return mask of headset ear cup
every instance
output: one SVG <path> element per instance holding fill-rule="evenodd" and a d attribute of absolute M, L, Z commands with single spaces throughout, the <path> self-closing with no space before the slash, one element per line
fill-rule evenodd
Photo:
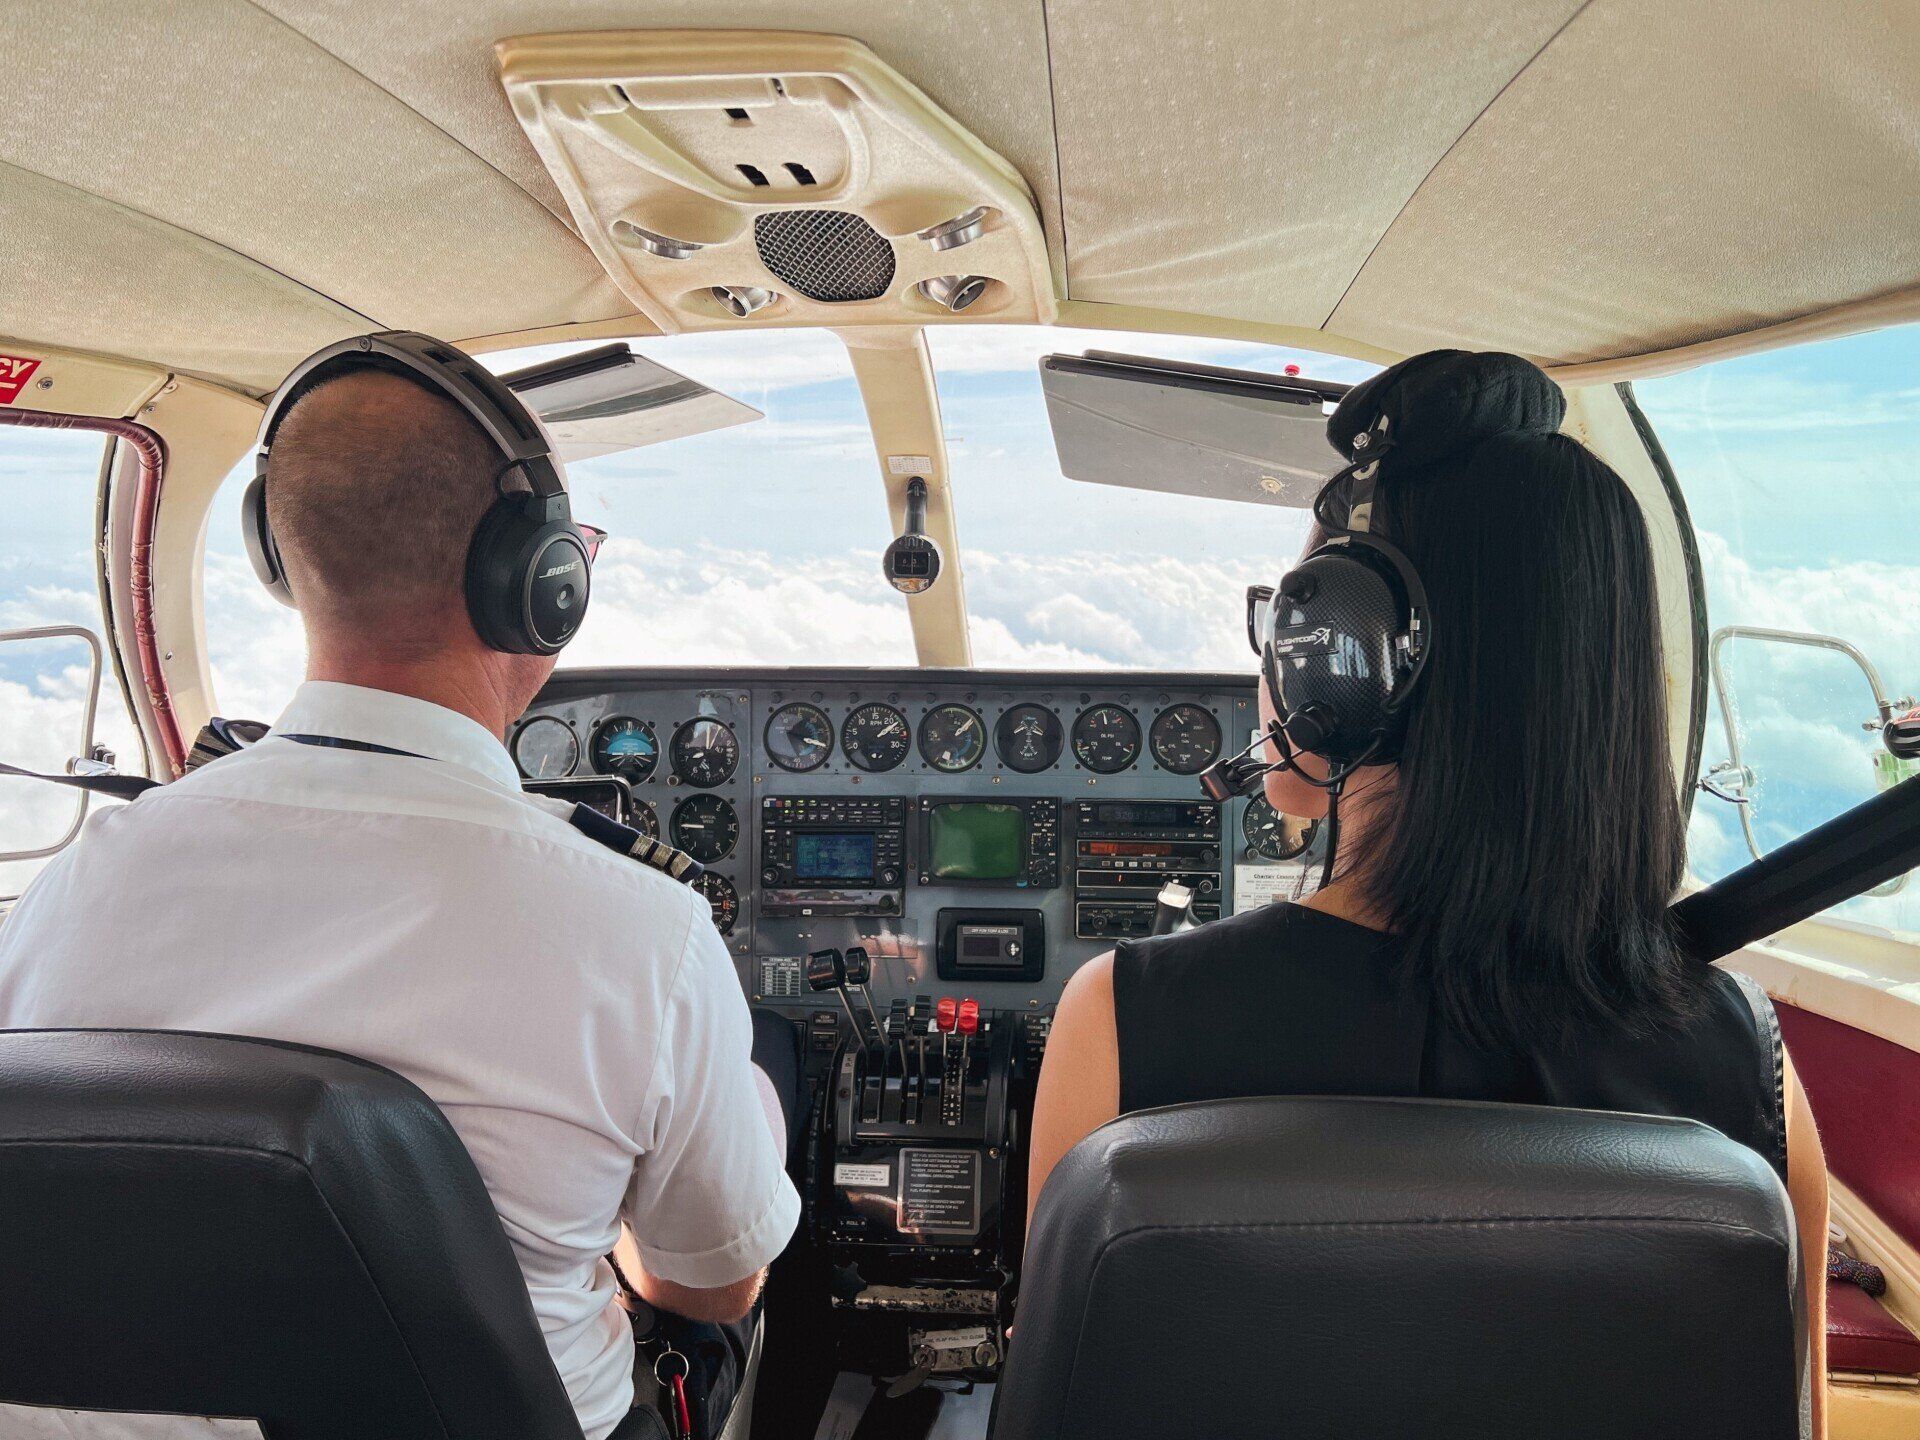
<path fill-rule="evenodd" d="M 521 618 L 519 574 L 515 559 L 525 537 L 525 496 L 510 494 L 496 499 L 481 519 L 468 550 L 465 572 L 465 594 L 469 616 L 480 639 L 492 648 L 507 653 L 537 653 L 537 647 L 526 645 Z"/>
<path fill-rule="evenodd" d="M 247 486 L 242 499 L 242 537 L 254 572 L 268 592 L 283 605 L 294 607 L 296 603 L 286 579 L 283 563 L 267 519 L 265 474 L 256 474 Z"/>
<path fill-rule="evenodd" d="M 469 616 L 482 641 L 498 651 L 517 654 L 554 654 L 577 634 L 590 596 L 590 562 L 584 541 L 562 505 L 556 510 L 549 501 L 522 492 L 498 498 L 480 521 L 467 553 L 465 591 Z"/>

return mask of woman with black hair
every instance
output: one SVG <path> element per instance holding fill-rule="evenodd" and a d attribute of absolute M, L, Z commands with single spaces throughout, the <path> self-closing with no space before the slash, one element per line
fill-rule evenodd
<path fill-rule="evenodd" d="M 1566 401 L 1549 377 L 1518 357 L 1446 351 L 1411 358 L 1349 392 L 1329 422 L 1330 439 L 1350 458 L 1370 459 L 1371 513 L 1356 521 L 1322 495 L 1318 516 L 1387 541 L 1409 560 L 1426 591 L 1430 650 L 1386 744 L 1372 747 L 1338 788 L 1330 882 L 1303 904 L 1278 903 L 1171 936 L 1126 944 L 1081 968 L 1066 989 L 1052 1030 L 1034 1114 L 1030 1208 L 1056 1162 L 1081 1138 L 1116 1115 L 1159 1105 L 1246 1095 L 1390 1095 L 1533 1103 L 1696 1118 L 1760 1152 L 1786 1181 L 1800 1228 L 1816 1369 L 1824 1377 L 1825 1162 L 1767 996 L 1745 977 L 1695 964 L 1679 953 L 1667 912 L 1684 876 L 1684 825 L 1672 760 L 1653 559 L 1642 512 L 1620 476 L 1560 428 Z M 1283 816 L 1327 816 L 1329 763 L 1303 753 L 1265 778 L 1266 797 Z M 1276 720 L 1271 665 L 1259 695 L 1266 735 Z M 1329 538 L 1317 524 L 1309 553 Z"/>

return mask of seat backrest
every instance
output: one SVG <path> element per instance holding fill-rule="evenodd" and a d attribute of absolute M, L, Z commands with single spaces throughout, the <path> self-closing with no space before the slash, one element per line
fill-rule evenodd
<path fill-rule="evenodd" d="M 1796 1234 L 1783 1186 L 1760 1156 L 1693 1121 L 1522 1106 L 1408 1100 L 1297 1098 L 1210 1102 L 1128 1114 L 1085 1139 L 1054 1170 L 1038 1207 L 993 1432 L 1004 1440 L 1151 1440 L 1155 1437 L 1420 1437 L 1425 1440 L 1794 1438 L 1804 1423 Z"/>
<path fill-rule="evenodd" d="M 0 1033 L 0 1401 L 26 1405 L 255 1418 L 272 1440 L 579 1440 L 582 1433 L 538 1328 L 525 1284 L 481 1178 L 444 1116 L 417 1087 L 389 1070 L 333 1052 L 254 1039 L 163 1032 L 43 1029 Z"/>

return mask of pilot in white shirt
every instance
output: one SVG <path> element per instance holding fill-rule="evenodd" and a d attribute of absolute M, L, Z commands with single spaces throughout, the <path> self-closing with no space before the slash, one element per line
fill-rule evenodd
<path fill-rule="evenodd" d="M 624 1222 L 639 1244 L 638 1290 L 652 1303 L 702 1321 L 738 1319 L 797 1224 L 798 1205 L 750 1054 L 752 1026 L 742 987 L 705 901 L 687 885 L 581 835 L 552 803 L 524 795 L 500 736 L 550 672 L 553 658 L 501 653 L 480 642 L 461 596 L 464 551 L 500 470 L 491 442 L 453 403 L 400 376 L 358 369 L 313 388 L 280 426 L 268 479 L 268 511 L 309 636 L 309 678 L 265 740 L 126 804 L 96 811 L 79 841 L 46 867 L 0 929 L 0 1027 L 152 1027 L 267 1037 L 344 1051 L 400 1071 L 439 1104 L 474 1159 L 524 1273 L 538 1320 L 589 1440 L 609 1436 L 632 1404 L 634 1345 L 607 1261 Z M 375 581 L 398 565 L 407 575 L 391 588 Z"/>

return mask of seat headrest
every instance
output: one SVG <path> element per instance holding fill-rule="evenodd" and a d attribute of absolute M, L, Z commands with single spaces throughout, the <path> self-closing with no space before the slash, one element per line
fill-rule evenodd
<path fill-rule="evenodd" d="M 1650 1440 L 1684 1434 L 1789 1440 L 1800 1432 L 1795 1230 L 1782 1185 L 1762 1157 L 1692 1121 L 1521 1106 L 1410 1100 L 1298 1098 L 1215 1101 L 1130 1114 L 1087 1137 L 1053 1171 L 1037 1210 L 1020 1296 L 1019 1326 L 997 1396 L 995 1434 L 1008 1440 L 1277 1436 L 1420 1436 L 1424 1440 Z"/>
<path fill-rule="evenodd" d="M 0 1275 L 0 1401 L 65 1408 L 258 1418 L 272 1440 L 333 1440 L 352 1435 L 449 1440 L 580 1440 L 581 1431 L 532 1312 L 529 1295 L 484 1185 L 460 1141 L 426 1094 L 394 1072 L 334 1052 L 247 1038 L 141 1031 L 0 1031 Z"/>

